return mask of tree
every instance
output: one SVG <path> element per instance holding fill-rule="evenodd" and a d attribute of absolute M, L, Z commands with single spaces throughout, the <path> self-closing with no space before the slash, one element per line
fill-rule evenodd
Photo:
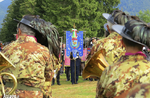
<path fill-rule="evenodd" d="M 145 12 L 139 11 L 139 15 L 138 16 L 140 19 L 141 20 L 147 23 L 149 23 L 150 21 L 150 11 L 148 10 L 143 11 Z"/>
<path fill-rule="evenodd" d="M 20 14 L 22 12 L 23 15 L 27 14 L 31 14 L 29 15 L 33 14 L 34 15 L 35 14 L 35 10 L 36 0 L 23 0 L 25 1 L 21 3 L 20 6 Z"/>
<path fill-rule="evenodd" d="M 16 32 L 16 27 L 17 23 L 12 19 L 17 19 L 22 16 L 19 14 L 19 7 L 20 5 L 18 4 L 24 0 L 13 0 L 12 3 L 8 8 L 10 10 L 7 11 L 8 13 L 5 17 L 3 21 L 1 30 L 0 35 L 0 39 L 4 42 L 9 42 L 13 40 L 14 40 L 14 38 L 13 34 L 17 33 Z"/>
<path fill-rule="evenodd" d="M 102 14 L 103 13 L 112 13 L 112 12 L 118 4 L 119 2 L 119 0 L 37 0 L 36 11 L 38 12 L 35 14 L 39 14 L 44 20 L 52 22 L 55 26 L 56 25 L 61 36 L 63 36 L 65 35 L 64 31 L 71 31 L 71 30 L 73 27 L 74 22 L 76 26 L 76 29 L 78 29 L 78 31 L 86 31 L 86 36 L 90 37 L 103 36 L 103 30 L 104 32 L 103 26 L 106 21 L 103 17 Z M 40 13 L 43 12 L 45 13 Z"/>
<path fill-rule="evenodd" d="M 49 21 L 54 24 L 57 28 L 60 34 L 60 36 L 65 36 L 65 31 L 71 31 L 71 29 L 73 28 L 74 22 L 78 31 L 86 31 L 86 36 L 89 37 L 99 37 L 103 36 L 104 32 L 104 28 L 103 27 L 104 23 L 106 23 L 106 19 L 102 16 L 102 13 L 112 13 L 113 10 L 115 10 L 117 5 L 119 4 L 120 0 L 12 0 L 12 4 L 9 7 L 8 13 L 5 18 L 2 25 L 3 26 L 0 30 L 0 39 L 5 42 L 8 41 L 14 40 L 14 38 L 13 34 L 17 33 L 16 32 L 16 27 L 17 23 L 13 21 L 13 19 L 17 19 L 20 20 L 24 14 L 35 14 L 40 15 L 40 17 L 47 21 Z"/>
<path fill-rule="evenodd" d="M 2 28 L 0 30 L 0 39 L 4 42 L 12 42 L 10 41 L 15 40 L 15 38 L 13 34 L 16 34 L 17 22 L 16 22 L 12 19 L 22 20 L 20 19 L 24 16 L 22 15 L 29 14 L 34 14 L 34 10 L 35 0 L 12 0 L 12 1 L 11 5 L 8 8 L 8 14 L 6 15 L 4 21 L 3 19 Z"/>

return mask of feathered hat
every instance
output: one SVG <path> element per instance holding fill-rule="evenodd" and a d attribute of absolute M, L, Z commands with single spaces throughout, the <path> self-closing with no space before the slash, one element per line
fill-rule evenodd
<path fill-rule="evenodd" d="M 131 20 L 131 16 L 130 16 L 124 12 L 123 12 L 120 10 L 115 10 L 111 13 L 113 14 L 103 13 L 103 17 L 113 24 L 118 24 L 123 25 L 129 20 Z"/>
<path fill-rule="evenodd" d="M 138 20 L 131 20 L 127 22 L 127 24 L 126 22 L 124 26 L 120 25 L 113 25 L 112 28 L 119 34 L 123 37 L 131 41 L 139 44 L 150 48 L 150 26 L 148 26 L 145 22 Z"/>
<path fill-rule="evenodd" d="M 59 33 L 56 28 L 53 24 L 42 19 L 40 19 L 40 16 L 36 15 L 38 16 L 30 15 L 26 15 L 21 19 L 23 20 L 19 21 L 15 19 L 14 20 L 20 23 L 25 25 L 31 28 L 36 31 L 36 35 L 34 36 L 37 38 L 37 42 L 49 48 L 50 53 L 55 55 L 58 59 L 59 57 L 60 49 L 59 34 Z"/>

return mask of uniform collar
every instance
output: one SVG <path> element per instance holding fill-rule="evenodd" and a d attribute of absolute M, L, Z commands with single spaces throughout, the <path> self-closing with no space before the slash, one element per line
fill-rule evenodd
<path fill-rule="evenodd" d="M 140 55 L 146 57 L 146 55 L 141 51 L 140 51 L 136 53 L 132 53 L 126 52 L 125 55 Z"/>
<path fill-rule="evenodd" d="M 37 42 L 35 37 L 33 36 L 19 36 L 19 39 L 18 37 L 17 41 L 26 42 L 30 41 L 31 42 Z"/>

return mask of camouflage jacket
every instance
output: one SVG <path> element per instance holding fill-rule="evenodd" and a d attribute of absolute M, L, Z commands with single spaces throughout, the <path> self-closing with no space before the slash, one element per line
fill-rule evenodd
<path fill-rule="evenodd" d="M 150 98 L 150 83 L 145 83 L 143 84 L 138 84 L 133 87 L 129 92 L 126 98 Z"/>
<path fill-rule="evenodd" d="M 53 67 L 52 55 L 50 55 L 48 48 L 36 42 L 34 38 L 33 37 L 25 36 L 20 36 L 17 40 L 11 43 L 4 48 L 2 52 L 5 56 L 9 58 L 10 61 L 14 64 L 16 68 L 11 67 L 4 70 L 4 72 L 8 72 L 11 73 L 17 78 L 18 82 L 19 83 L 24 84 L 30 86 L 36 87 L 40 87 L 41 88 L 43 86 L 46 79 L 52 80 L 54 74 Z M 11 78 L 6 76 L 3 78 L 7 81 L 11 81 Z"/>
<path fill-rule="evenodd" d="M 53 53 L 54 65 L 53 64 L 54 70 L 59 70 L 61 66 L 61 65 L 59 61 Z"/>
<path fill-rule="evenodd" d="M 50 81 L 46 81 L 42 89 L 43 95 L 44 97 L 42 98 L 52 98 L 52 91 L 51 86 L 52 82 Z M 53 59 L 54 61 L 53 66 L 54 70 L 58 70 L 56 72 L 57 74 L 61 66 L 59 62 L 59 61 L 53 53 L 52 57 L 53 55 Z M 55 74 L 55 73 L 54 72 L 54 74 Z"/>
<path fill-rule="evenodd" d="M 144 56 L 140 55 L 123 55 L 118 61 L 118 62 L 111 66 L 108 66 L 103 72 L 100 78 L 100 80 L 97 85 L 96 94 L 96 98 L 103 98 L 108 97 L 110 98 L 121 95 L 123 93 L 127 90 L 134 86 L 137 83 L 150 83 L 150 63 Z"/>
<path fill-rule="evenodd" d="M 125 48 L 123 48 L 121 41 L 122 37 L 117 33 L 115 32 L 111 32 L 109 36 L 100 40 L 95 43 L 94 44 L 94 45 L 91 50 L 90 54 L 88 55 L 87 60 L 85 63 L 87 63 L 92 56 L 98 51 L 103 48 L 106 50 L 106 56 L 105 58 L 109 65 L 113 64 L 114 62 L 118 62 L 116 61 L 122 56 L 120 55 L 124 55 L 125 53 Z"/>

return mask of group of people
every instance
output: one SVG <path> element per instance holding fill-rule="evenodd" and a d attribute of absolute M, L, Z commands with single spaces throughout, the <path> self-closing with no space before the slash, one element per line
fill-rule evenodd
<path fill-rule="evenodd" d="M 146 98 L 150 97 L 149 93 L 150 81 L 149 76 L 150 78 L 150 62 L 147 57 L 143 52 L 143 47 L 147 49 L 150 48 L 149 34 L 150 30 L 150 26 L 148 26 L 148 24 L 141 20 L 136 16 L 131 16 L 127 14 L 120 10 L 116 10 L 111 13 L 112 14 L 104 13 L 103 14 L 104 18 L 108 21 L 107 22 L 104 26 L 107 31 L 106 37 L 96 42 L 92 48 L 90 53 L 87 58 L 86 64 L 84 65 L 87 65 L 90 59 L 93 55 L 98 53 L 99 49 L 100 50 L 105 48 L 106 54 L 105 58 L 109 65 L 110 66 L 106 67 L 99 78 L 97 85 L 96 92 L 96 98 L 132 98 Z"/>
<path fill-rule="evenodd" d="M 103 13 L 104 18 L 108 21 L 105 25 L 106 32 L 107 30 L 106 38 L 101 39 L 96 41 L 96 39 L 92 39 L 92 46 L 86 61 L 84 66 L 86 66 L 91 57 L 100 50 L 105 48 L 106 54 L 105 58 L 109 65 L 103 72 L 99 78 L 97 85 L 96 92 L 96 98 L 122 98 L 139 97 L 143 96 L 150 97 L 148 93 L 150 90 L 150 62 L 147 57 L 142 50 L 144 46 L 146 49 L 150 48 L 150 42 L 149 38 L 150 26 L 146 23 L 142 21 L 136 16 L 131 16 L 119 10 L 114 10 L 111 14 Z M 64 67 L 64 58 L 65 50 L 61 50 L 63 54 L 60 61 L 60 49 L 59 34 L 56 28 L 53 24 L 42 19 L 38 16 L 30 15 L 24 15 L 21 21 L 16 20 L 14 21 L 18 22 L 17 26 L 17 34 L 16 40 L 5 46 L 1 52 L 14 64 L 16 68 L 11 67 L 2 71 L 4 72 L 8 72 L 13 74 L 17 79 L 17 88 L 12 95 L 19 95 L 20 98 L 51 98 L 52 94 L 51 85 L 54 85 L 55 80 L 54 75 L 56 70 L 57 84 L 60 85 L 59 79 L 61 71 L 60 70 L 62 64 Z M 70 56 L 71 80 L 71 84 L 77 84 L 79 73 L 79 67 L 81 60 L 77 52 L 77 59 L 73 59 L 72 52 Z M 5 84 L 5 91 L 9 92 L 13 86 L 13 82 L 11 78 L 7 76 L 3 77 Z M 69 73 L 70 68 L 66 68 L 66 73 Z M 67 81 L 69 81 L 68 74 L 67 74 Z"/>
<path fill-rule="evenodd" d="M 82 57 L 80 57 L 78 52 L 77 51 L 76 58 L 73 58 L 73 55 L 71 51 L 70 56 L 70 61 L 69 65 L 65 63 L 66 64 L 62 64 L 65 66 L 65 72 L 67 80 L 65 81 L 70 81 L 71 78 L 71 83 L 74 84 L 78 84 L 79 75 L 80 77 L 82 74 L 83 68 L 84 70 L 86 57 L 88 55 L 89 51 L 88 52 L 86 51 L 84 56 Z M 90 39 L 89 39 L 87 43 L 84 43 L 84 49 L 83 51 L 88 48 L 89 48 L 91 49 L 95 42 L 98 41 L 98 38 L 94 37 Z M 63 58 L 62 56 L 64 63 L 66 59 L 67 60 L 68 59 L 64 57 L 66 57 L 66 53 L 65 52 L 67 51 L 62 51 Z M 88 79 L 83 79 L 86 80 L 92 81 L 95 79 L 91 78 L 86 78 Z M 65 43 L 63 48 L 64 50 L 65 48 Z M 88 45 L 85 45 L 86 44 Z"/>

